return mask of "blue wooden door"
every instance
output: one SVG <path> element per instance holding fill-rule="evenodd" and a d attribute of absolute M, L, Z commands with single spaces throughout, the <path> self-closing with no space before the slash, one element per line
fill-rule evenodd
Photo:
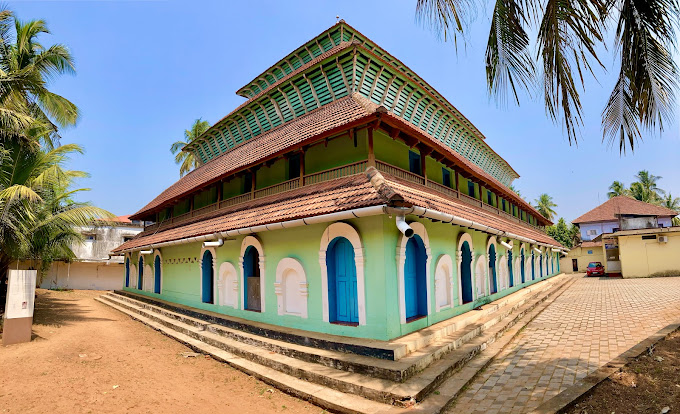
<path fill-rule="evenodd" d="M 244 309 L 255 311 L 261 311 L 261 278 L 259 264 L 259 253 L 255 247 L 249 246 L 246 250 L 243 261 L 244 271 Z"/>
<path fill-rule="evenodd" d="M 126 259 L 125 264 L 125 287 L 129 287 L 130 279 L 130 266 L 129 259 Z"/>
<path fill-rule="evenodd" d="M 349 323 L 353 324 L 359 322 L 358 313 L 358 300 L 356 270 L 354 258 L 354 249 L 350 242 L 344 238 L 337 238 L 332 244 L 330 253 L 327 257 L 327 262 L 329 277 L 329 306 L 330 320 L 334 322 Z"/>
<path fill-rule="evenodd" d="M 202 260 L 202 302 L 207 303 L 213 303 L 214 292 L 213 291 L 214 278 L 213 271 L 213 259 L 211 251 L 206 250 L 203 255 Z"/>
<path fill-rule="evenodd" d="M 143 269 L 144 261 L 142 257 L 139 258 L 138 269 L 138 274 L 137 289 L 142 290 L 143 288 Z"/>
<path fill-rule="evenodd" d="M 513 287 L 514 285 L 514 272 L 512 264 L 512 256 L 513 256 L 511 251 L 508 251 L 507 254 L 508 273 L 509 275 L 509 287 Z"/>
<path fill-rule="evenodd" d="M 497 280 L 496 263 L 496 252 L 495 247 L 492 243 L 489 248 L 489 268 L 490 284 L 491 294 L 498 292 Z"/>
<path fill-rule="evenodd" d="M 156 255 L 158 256 L 155 256 L 154 265 L 154 293 L 159 294 L 161 293 L 161 265 L 160 256 Z"/>
<path fill-rule="evenodd" d="M 462 298 L 463 304 L 468 303 L 473 301 L 473 292 L 472 281 L 471 268 L 472 256 L 469 244 L 465 241 L 462 246 L 461 250 L 462 254 L 461 271 L 461 282 Z"/>
<path fill-rule="evenodd" d="M 526 275 L 525 274 L 525 261 L 524 250 L 521 251 L 520 260 L 520 267 L 521 279 L 521 283 L 524 284 Z"/>
<path fill-rule="evenodd" d="M 531 279 L 534 280 L 535 280 L 536 275 L 535 272 L 535 256 L 533 252 L 532 251 L 531 260 Z"/>
<path fill-rule="evenodd" d="M 427 314 L 425 268 L 426 266 L 426 260 L 423 243 L 418 235 L 408 240 L 405 253 L 406 257 L 405 261 L 404 276 L 405 312 L 407 320 L 417 316 L 423 316 Z"/>
<path fill-rule="evenodd" d="M 543 255 L 540 255 L 539 258 L 539 265 L 540 277 L 543 277 L 543 271 L 544 273 L 543 264 Z"/>

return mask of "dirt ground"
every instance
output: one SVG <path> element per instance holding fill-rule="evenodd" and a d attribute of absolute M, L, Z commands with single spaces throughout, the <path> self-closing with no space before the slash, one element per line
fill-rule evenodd
<path fill-rule="evenodd" d="M 658 342 L 651 353 L 646 353 L 603 382 L 597 385 L 591 393 L 566 412 L 572 414 L 580 414 L 643 413 L 658 414 L 663 412 L 664 408 L 669 407 L 668 414 L 680 413 L 680 332 L 676 331 L 664 340 Z"/>
<path fill-rule="evenodd" d="M 209 413 L 317 413 L 324 412 L 321 408 L 278 391 L 270 386 L 224 364 L 203 356 L 186 358 L 180 354 L 190 349 L 152 329 L 94 300 L 102 292 L 82 291 L 58 292 L 39 289 L 34 318 L 34 339 L 29 343 L 0 347 L 0 413 Z"/>

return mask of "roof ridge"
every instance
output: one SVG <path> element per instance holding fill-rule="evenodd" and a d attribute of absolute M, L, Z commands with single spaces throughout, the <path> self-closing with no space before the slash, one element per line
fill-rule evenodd
<path fill-rule="evenodd" d="M 394 190 L 387 182 L 382 174 L 375 167 L 371 166 L 366 169 L 365 173 L 370 182 L 381 197 L 385 199 L 385 201 L 394 204 L 403 204 L 404 200 L 403 196 Z"/>

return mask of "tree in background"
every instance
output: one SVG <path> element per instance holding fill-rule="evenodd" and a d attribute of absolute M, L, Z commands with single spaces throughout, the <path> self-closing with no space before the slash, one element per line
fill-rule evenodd
<path fill-rule="evenodd" d="M 579 228 L 569 222 L 568 226 L 566 222 L 563 218 L 560 218 L 556 224 L 551 226 L 546 227 L 546 233 L 555 240 L 560 243 L 564 246 L 568 248 L 572 248 L 577 242 L 579 233 Z"/>
<path fill-rule="evenodd" d="M 204 121 L 200 118 L 195 120 L 190 129 L 184 130 L 184 141 L 177 141 L 172 144 L 170 150 L 172 154 L 176 154 L 175 159 L 176 164 L 180 164 L 180 178 L 200 165 L 193 153 L 186 151 L 182 151 L 183 147 L 187 145 L 196 139 L 209 129 L 211 125 L 206 121 Z"/>
<path fill-rule="evenodd" d="M 619 181 L 614 181 L 609 187 L 608 198 L 612 198 L 618 196 L 624 195 L 628 195 L 629 194 L 629 190 L 625 187 L 625 184 Z"/>
<path fill-rule="evenodd" d="M 642 170 L 637 173 L 635 177 L 637 181 L 631 184 L 630 190 L 633 197 L 641 201 L 652 203 L 659 203 L 666 192 L 657 186 L 657 181 L 663 177 L 651 174 L 646 170 Z"/>
<path fill-rule="evenodd" d="M 676 197 L 673 197 L 671 193 L 669 192 L 662 200 L 660 205 L 669 209 L 676 211 L 680 211 L 680 198 Z"/>
<path fill-rule="evenodd" d="M 545 193 L 544 193 L 539 196 L 539 198 L 535 200 L 536 205 L 534 206 L 539 213 L 549 220 L 552 221 L 552 220 L 556 213 L 554 209 L 557 205 L 553 201 L 552 197 Z"/>
<path fill-rule="evenodd" d="M 507 101 L 508 95 L 519 104 L 518 89 L 523 89 L 531 96 L 541 88 L 546 111 L 554 122 L 562 121 L 570 143 L 577 141 L 578 131 L 583 124 L 580 94 L 584 89 L 585 75 L 589 73 L 595 78 L 595 68 L 605 68 L 598 54 L 607 49 L 619 54 L 618 80 L 602 113 L 603 140 L 618 144 L 620 151 L 632 150 L 641 137 L 641 130 L 663 130 L 663 126 L 673 119 L 675 108 L 675 96 L 678 85 L 678 69 L 672 54 L 676 45 L 675 29 L 680 6 L 676 0 L 654 0 L 644 1 L 624 0 L 538 1 L 496 0 L 491 18 L 485 59 L 488 91 L 501 104 Z M 445 40 L 453 39 L 455 43 L 477 13 L 478 3 L 468 0 L 416 0 L 416 16 L 430 26 Z M 531 41 L 536 33 L 536 45 Z"/>
<path fill-rule="evenodd" d="M 515 193 L 521 198 L 523 198 L 523 197 L 519 189 L 517 189 L 514 185 L 510 185 L 508 188 Z"/>

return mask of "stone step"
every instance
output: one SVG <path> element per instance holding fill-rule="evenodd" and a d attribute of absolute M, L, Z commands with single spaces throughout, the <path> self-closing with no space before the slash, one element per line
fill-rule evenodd
<path fill-rule="evenodd" d="M 257 378 L 289 394 L 311 402 L 333 412 L 346 413 L 375 414 L 388 414 L 394 411 L 394 407 L 373 401 L 351 394 L 344 393 L 328 387 L 317 384 L 292 376 L 243 358 L 168 327 L 138 314 L 131 314 L 128 309 L 119 306 L 102 298 L 94 299 L 130 316 L 135 319 L 172 338 L 194 350 L 211 356 L 216 359 Z"/>
<path fill-rule="evenodd" d="M 509 303 L 504 300 L 505 306 L 499 308 L 496 303 L 488 307 L 496 311 L 474 311 L 475 315 L 470 318 L 477 323 L 459 324 L 461 330 L 429 342 L 426 347 L 413 352 L 396 362 L 336 351 L 299 345 L 265 337 L 207 322 L 201 319 L 194 318 L 125 296 L 108 294 L 121 302 L 121 306 L 130 305 L 133 311 L 142 308 L 150 310 L 211 332 L 295 358 L 317 363 L 336 369 L 363 374 L 378 378 L 399 382 L 405 381 L 454 349 L 458 348 L 502 320 L 518 307 L 544 293 L 546 289 L 536 290 L 520 295 Z M 544 286 L 552 287 L 552 283 Z"/>
<path fill-rule="evenodd" d="M 475 337 L 431 364 L 402 383 L 382 378 L 376 378 L 367 373 L 349 372 L 270 351 L 269 349 L 239 341 L 210 330 L 211 325 L 195 320 L 179 320 L 153 311 L 144 307 L 136 307 L 132 304 L 124 305 L 125 301 L 109 295 L 101 297 L 101 301 L 112 305 L 136 319 L 148 320 L 215 347 L 291 376 L 304 379 L 311 382 L 382 403 L 400 405 L 414 401 L 420 401 L 473 358 L 491 344 L 524 315 L 552 294 L 553 290 L 516 308 L 504 319 L 504 323 L 494 323 L 490 328 L 480 331 L 481 335 Z M 431 346 L 445 346 L 449 338 L 440 338 L 438 343 L 432 343 Z M 385 364 L 402 364 L 407 361 L 379 361 Z"/>

